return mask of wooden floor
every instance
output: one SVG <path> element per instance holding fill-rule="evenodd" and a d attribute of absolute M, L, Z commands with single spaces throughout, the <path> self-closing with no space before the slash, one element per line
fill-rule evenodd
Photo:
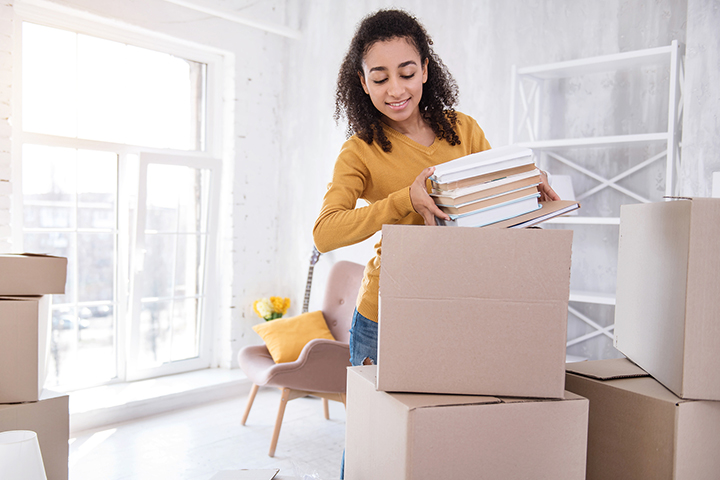
<path fill-rule="evenodd" d="M 274 459 L 267 456 L 280 397 L 280 390 L 261 387 L 245 427 L 240 422 L 247 397 L 206 404 L 95 430 L 79 432 L 70 439 L 70 470 L 69 480 L 188 479 L 208 480 L 219 472 L 231 470 L 276 468 L 281 469 L 277 479 L 302 478 L 307 475 L 314 480 L 338 480 L 345 435 L 345 412 L 342 403 L 330 402 L 330 421 L 323 418 L 322 400 L 312 397 L 299 398 L 288 403 Z"/>

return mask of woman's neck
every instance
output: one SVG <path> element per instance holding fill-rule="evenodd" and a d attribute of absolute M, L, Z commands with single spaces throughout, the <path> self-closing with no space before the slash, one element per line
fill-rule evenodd
<path fill-rule="evenodd" d="M 430 146 L 435 142 L 435 134 L 429 124 L 419 115 L 416 117 L 400 122 L 393 121 L 387 117 L 382 118 L 385 123 L 395 130 L 421 145 Z"/>

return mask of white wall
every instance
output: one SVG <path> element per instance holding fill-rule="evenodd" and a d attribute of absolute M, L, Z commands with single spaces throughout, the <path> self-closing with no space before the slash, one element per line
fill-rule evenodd
<path fill-rule="evenodd" d="M 300 312 L 312 242 L 311 230 L 344 135 L 344 127 L 333 124 L 334 88 L 338 67 L 357 22 L 366 14 L 382 6 L 403 6 L 419 17 L 435 40 L 435 48 L 457 80 L 461 91 L 459 110 L 476 117 L 494 147 L 508 143 L 509 129 L 510 75 L 512 64 L 523 66 L 666 45 L 674 39 L 687 43 L 684 151 L 680 192 L 684 195 L 709 195 L 711 171 L 720 170 L 720 145 L 717 116 L 720 105 L 720 44 L 718 2 L 713 0 L 658 0 L 653 2 L 576 0 L 510 0 L 506 2 L 469 0 L 432 1 L 328 0 L 196 0 L 192 1 L 300 30 L 303 37 L 297 41 L 199 13 L 159 0 L 52 0 L 60 4 L 232 52 L 235 56 L 234 124 L 230 149 L 233 159 L 225 167 L 222 263 L 225 268 L 220 282 L 224 291 L 218 335 L 221 347 L 217 362 L 224 366 L 235 365 L 234 355 L 243 344 L 260 342 L 249 327 L 258 321 L 250 306 L 255 298 L 272 295 L 290 296 L 294 302 L 290 314 Z M 7 234 L 3 179 L 9 178 L 8 166 L 9 66 L 10 7 L 0 6 L 0 225 L 0 249 Z M 327 267 L 342 257 L 364 263 L 372 252 L 368 244 L 322 256 L 317 266 L 311 308 L 318 308 Z M 601 289 L 614 290 L 614 269 L 590 269 L 583 279 L 574 271 L 574 280 Z M 630 98 L 630 102 L 644 112 L 636 124 L 651 127 L 663 121 L 649 105 L 652 99 Z M 579 232 L 593 241 L 590 251 L 614 248 L 617 233 Z M 611 78 L 603 87 L 611 98 L 622 85 L 623 77 Z M 617 127 L 590 118 L 591 128 Z M 602 103 L 596 98 L 587 98 L 587 112 Z M 614 118 L 621 124 L 626 113 L 619 110 Z M 567 132 L 584 126 L 565 123 Z"/>

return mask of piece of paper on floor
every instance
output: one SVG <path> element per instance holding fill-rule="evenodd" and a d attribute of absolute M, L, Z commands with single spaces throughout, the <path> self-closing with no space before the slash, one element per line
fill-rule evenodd
<path fill-rule="evenodd" d="M 279 471 L 279 469 L 243 469 L 241 470 L 230 470 L 222 471 L 213 476 L 210 480 L 271 480 L 275 478 Z"/>

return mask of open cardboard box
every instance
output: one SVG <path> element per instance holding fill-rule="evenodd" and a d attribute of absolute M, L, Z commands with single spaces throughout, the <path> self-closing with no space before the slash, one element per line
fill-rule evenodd
<path fill-rule="evenodd" d="M 438 393 L 553 398 L 563 398 L 572 236 L 572 230 L 458 228 L 387 225 L 383 229 L 383 246 L 380 285 L 378 364 L 377 390 L 395 392 Z"/>
<path fill-rule="evenodd" d="M 50 342 L 51 316 L 50 311 L 51 295 L 39 296 L 15 297 L 0 296 L 0 403 L 9 403 L 37 401 L 45 383 Z"/>
<path fill-rule="evenodd" d="M 621 214 L 615 316 L 615 347 L 681 398 L 708 400 L 720 400 L 720 199 L 695 198 L 656 203 L 621 206 Z"/>
<path fill-rule="evenodd" d="M 536 400 L 480 396 L 389 393 L 375 390 L 377 365 L 348 368 L 345 468 L 345 478 L 349 480 L 376 479 L 411 480 L 464 479 L 585 479 L 588 401 L 567 391 L 563 400 Z"/>
<path fill-rule="evenodd" d="M 25 253 L 27 254 L 0 254 L 0 295 L 32 295 L 61 294 L 65 293 L 65 288 L 67 269 L 67 258 L 47 255 Z"/>
<path fill-rule="evenodd" d="M 720 402 L 683 400 L 675 395 L 637 366 L 626 359 L 591 361 L 568 364 L 566 384 L 568 390 L 590 400 L 587 465 L 587 480 L 616 479 L 650 480 L 663 479 L 690 480 L 717 479 L 720 472 Z"/>
<path fill-rule="evenodd" d="M 69 396 L 52 392 L 45 390 L 39 401 L 24 403 L 0 405 L 0 432 L 12 430 L 28 430 L 36 432 L 48 480 L 68 480 L 69 428 Z M 103 478 L 103 473 L 98 471 L 98 478 Z"/>

